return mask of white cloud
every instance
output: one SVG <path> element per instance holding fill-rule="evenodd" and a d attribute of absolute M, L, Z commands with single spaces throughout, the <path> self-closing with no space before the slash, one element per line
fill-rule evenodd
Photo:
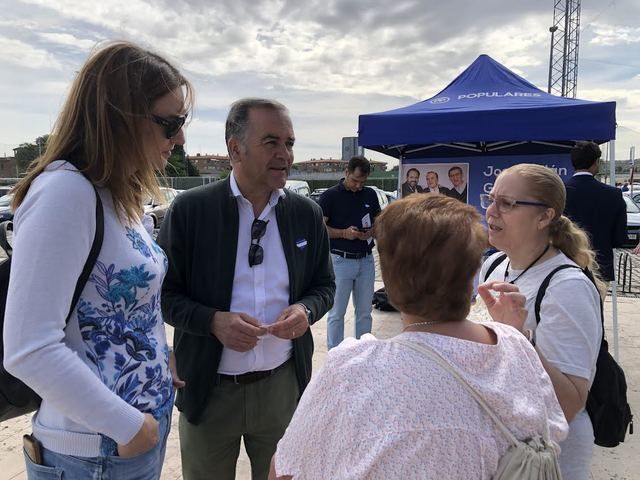
<path fill-rule="evenodd" d="M 0 63 L 7 65 L 12 65 L 27 68 L 34 70 L 43 69 L 59 69 L 63 66 L 52 54 L 43 49 L 37 48 L 22 41 L 0 36 L 0 45 L 3 45 L 0 49 Z"/>
<path fill-rule="evenodd" d="M 61 45 L 73 47 L 82 50 L 89 50 L 97 44 L 95 40 L 84 39 L 78 38 L 73 35 L 66 33 L 43 32 L 38 34 L 41 38 L 51 43 Z"/>
<path fill-rule="evenodd" d="M 636 27 L 602 24 L 596 24 L 592 26 L 593 36 L 589 42 L 595 45 L 610 46 L 621 45 L 627 45 L 636 43 L 640 43 L 640 27 Z"/>
<path fill-rule="evenodd" d="M 296 158 L 339 156 L 341 136 L 356 135 L 358 115 L 404 106 L 435 95 L 481 53 L 488 54 L 541 88 L 546 88 L 552 4 L 527 0 L 506 0 L 426 2 L 411 0 L 257 0 L 247 2 L 233 0 L 105 0 L 88 5 L 85 0 L 0 0 L 3 16 L 0 25 L 10 48 L 0 52 L 0 62 L 20 67 L 0 78 L 0 88 L 12 90 L 12 99 L 2 101 L 2 109 L 10 114 L 22 107 L 40 120 L 19 122 L 23 137 L 14 129 L 10 140 L 27 141 L 41 134 L 48 123 L 42 119 L 55 118 L 71 78 L 93 46 L 94 38 L 126 38 L 158 50 L 183 69 L 196 87 L 196 115 L 187 132 L 189 152 L 224 153 L 223 124 L 229 104 L 242 96 L 265 96 L 283 101 L 291 110 L 297 137 Z M 626 91 L 637 91 L 637 83 L 629 83 L 637 73 L 630 64 L 640 31 L 631 21 L 640 10 L 637 0 L 621 0 L 603 5 L 583 4 L 583 29 L 580 56 L 589 60 L 580 64 L 579 95 L 583 98 L 613 98 L 618 100 L 618 118 L 633 126 L 640 120 L 640 110 Z M 602 66 L 600 58 L 615 64 Z M 6 132 L 0 142 L 9 142 Z"/>

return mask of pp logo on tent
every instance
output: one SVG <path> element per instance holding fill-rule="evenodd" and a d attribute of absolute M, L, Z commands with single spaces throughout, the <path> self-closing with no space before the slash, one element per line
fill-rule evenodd
<path fill-rule="evenodd" d="M 439 97 L 431 100 L 430 99 L 430 103 L 435 104 L 441 104 L 446 103 L 450 101 L 450 98 L 448 97 Z"/>

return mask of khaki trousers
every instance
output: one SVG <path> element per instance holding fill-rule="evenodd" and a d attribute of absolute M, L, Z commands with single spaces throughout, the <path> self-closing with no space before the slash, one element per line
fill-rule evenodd
<path fill-rule="evenodd" d="M 179 425 L 183 480 L 234 480 L 241 439 L 242 438 L 251 463 L 252 473 L 252 480 L 267 480 L 271 458 L 275 452 L 277 443 L 283 435 L 296 408 L 299 395 L 299 390 L 293 360 L 286 365 L 271 376 L 248 385 L 238 385 L 228 380 L 221 380 L 220 384 L 213 386 L 206 406 L 199 423 L 195 425 L 187 421 L 184 415 L 180 414 Z"/>

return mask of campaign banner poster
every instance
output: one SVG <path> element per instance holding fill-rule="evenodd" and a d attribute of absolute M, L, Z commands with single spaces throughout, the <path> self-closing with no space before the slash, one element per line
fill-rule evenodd
<path fill-rule="evenodd" d="M 416 162 L 412 160 L 411 163 L 403 163 L 403 169 L 401 173 L 404 180 L 401 186 L 401 196 L 404 197 L 413 193 L 438 193 L 457 198 L 465 203 L 468 203 L 467 186 L 467 178 L 469 178 L 469 164 L 463 161 L 442 163 L 430 162 L 426 164 Z"/>
<path fill-rule="evenodd" d="M 403 197 L 409 194 L 437 191 L 475 206 L 483 214 L 483 210 L 480 205 L 480 195 L 484 193 L 490 193 L 496 178 L 502 170 L 516 164 L 527 163 L 533 163 L 545 166 L 555 171 L 564 183 L 573 174 L 574 170 L 571 164 L 569 153 L 564 154 L 527 155 L 509 156 L 453 157 L 403 160 L 400 165 L 400 190 Z"/>

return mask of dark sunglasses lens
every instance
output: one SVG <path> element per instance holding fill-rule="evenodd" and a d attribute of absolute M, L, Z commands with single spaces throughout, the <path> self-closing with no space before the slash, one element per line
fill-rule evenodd
<path fill-rule="evenodd" d="M 263 261 L 264 253 L 263 249 L 260 245 L 256 244 L 251 244 L 249 251 L 249 266 L 252 267 L 256 265 L 260 265 Z"/>
<path fill-rule="evenodd" d="M 252 223 L 251 234 L 252 240 L 257 240 L 261 239 L 264 235 L 266 231 L 267 222 L 260 220 L 254 220 L 253 225 Z"/>
<path fill-rule="evenodd" d="M 185 116 L 170 120 L 169 120 L 165 126 L 165 134 L 168 140 L 176 135 L 177 135 L 180 130 L 183 126 L 186 120 Z"/>

